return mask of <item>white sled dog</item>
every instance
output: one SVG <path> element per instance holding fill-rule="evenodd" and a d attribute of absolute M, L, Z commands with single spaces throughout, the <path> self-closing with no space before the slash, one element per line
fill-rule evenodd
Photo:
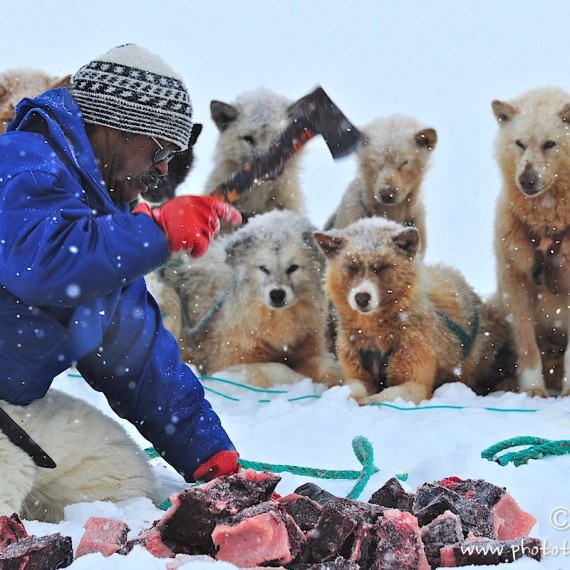
<path fill-rule="evenodd" d="M 262 387 L 295 382 L 305 377 L 330 385 L 336 385 L 340 379 L 336 361 L 325 349 L 326 304 L 322 283 L 324 262 L 312 235 L 315 228 L 307 219 L 292 212 L 278 210 L 252 217 L 249 223 L 232 234 L 221 236 L 214 240 L 206 255 L 196 260 L 181 254 L 182 265 L 171 263 L 168 277 L 175 281 L 182 297 L 187 319 L 186 338 L 181 347 L 184 356 L 204 374 L 224 370 L 242 372 L 250 383 Z"/>
<path fill-rule="evenodd" d="M 57 522 L 63 519 L 65 506 L 76 502 L 116 501 L 145 496 L 157 501 L 159 488 L 144 452 L 127 434 L 120 424 L 86 402 L 51 388 L 44 398 L 34 401 L 27 406 L 16 406 L 1 401 L 0 406 L 58 465 L 54 469 L 39 467 L 28 453 L 13 443 L 0 430 L 0 515 L 18 514 L 24 519 Z"/>
<path fill-rule="evenodd" d="M 220 184 L 227 181 L 235 170 L 256 155 L 267 149 L 278 134 L 282 132 L 287 125 L 295 103 L 267 89 L 261 88 L 240 95 L 233 104 L 211 100 L 211 116 L 219 131 L 219 135 L 214 155 L 214 167 L 207 180 L 205 192 L 210 193 Z M 238 198 L 234 205 L 241 212 L 245 223 L 253 215 L 276 209 L 282 210 L 287 209 L 302 215 L 305 213 L 305 203 L 299 179 L 299 158 L 304 151 L 300 150 L 287 164 L 280 176 L 272 180 L 266 180 Z M 222 233 L 235 230 L 235 226 L 223 224 Z"/>
<path fill-rule="evenodd" d="M 425 252 L 427 240 L 425 207 L 421 197 L 421 189 L 425 175 L 428 169 L 433 150 L 437 143 L 437 134 L 435 129 L 424 125 L 414 118 L 398 114 L 378 118 L 361 128 L 367 142 L 357 151 L 357 174 L 346 190 L 337 209 L 331 216 L 325 225 L 325 229 L 343 229 L 353 222 L 363 218 L 378 216 L 417 228 L 420 235 L 420 252 Z"/>

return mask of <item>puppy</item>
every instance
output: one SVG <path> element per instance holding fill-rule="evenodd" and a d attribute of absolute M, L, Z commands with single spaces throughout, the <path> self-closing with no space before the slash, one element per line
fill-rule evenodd
<path fill-rule="evenodd" d="M 315 233 L 316 240 L 327 260 L 325 288 L 337 314 L 338 336 L 338 357 L 345 383 L 350 385 L 355 397 L 363 403 L 389 401 L 399 397 L 417 403 L 431 397 L 433 390 L 442 382 L 461 381 L 476 390 L 499 378 L 498 362 L 507 334 L 507 326 L 494 308 L 486 305 L 455 269 L 441 265 L 426 266 L 418 254 L 420 243 L 418 230 L 380 217 L 358 220 L 344 229 Z"/>
<path fill-rule="evenodd" d="M 280 383 L 292 383 L 306 376 L 331 386 L 339 383 L 338 363 L 325 349 L 325 298 L 322 286 L 323 259 L 315 243 L 312 233 L 315 229 L 307 219 L 289 211 L 276 210 L 251 218 L 248 224 L 232 234 L 215 238 L 205 256 L 195 260 L 181 253 L 184 263 L 170 265 L 169 277 L 181 293 L 188 323 L 185 328 L 186 338 L 181 347 L 185 357 L 203 373 L 226 370 L 243 372 L 252 384 L 264 387 Z"/>
<path fill-rule="evenodd" d="M 495 224 L 495 244 L 500 300 L 511 324 L 517 358 L 518 389 L 531 395 L 546 396 L 548 387 L 564 395 L 570 394 L 570 353 L 568 345 L 570 274 L 570 203 L 567 192 L 570 185 L 570 142 L 568 138 L 568 124 L 570 120 L 570 94 L 560 89 L 544 88 L 529 91 L 512 101 L 493 100 L 492 109 L 499 126 L 496 142 L 496 155 L 502 178 L 502 188 L 497 202 Z M 542 370 L 547 371 L 547 384 Z"/>
<path fill-rule="evenodd" d="M 62 78 L 53 77 L 40 70 L 30 69 L 12 69 L 0 73 L 0 133 L 5 133 L 8 124 L 14 118 L 16 105 L 25 97 L 34 97 L 47 90 L 60 87 L 69 86 L 71 78 L 69 75 Z"/>
<path fill-rule="evenodd" d="M 127 434 L 120 424 L 84 401 L 52 388 L 45 397 L 26 406 L 16 406 L 0 401 L 0 407 L 39 444 L 58 466 L 53 469 L 38 467 L 28 453 L 17 446 L 0 430 L 0 515 L 10 515 L 16 512 L 25 519 L 58 522 L 63 519 L 65 506 L 79 502 L 104 501 L 117 501 L 143 496 L 159 501 L 157 481 L 144 453 Z"/>
<path fill-rule="evenodd" d="M 437 143 L 437 134 L 434 128 L 424 126 L 414 118 L 398 115 L 382 118 L 378 118 L 361 129 L 365 137 L 365 143 L 357 152 L 357 175 L 345 192 L 337 209 L 325 224 L 325 229 L 342 229 L 358 219 L 376 216 L 380 216 L 418 228 L 420 236 L 420 251 L 425 251 L 427 240 L 426 232 L 425 209 L 420 194 L 421 187 L 426 173 L 430 164 L 431 154 Z"/>
<path fill-rule="evenodd" d="M 211 116 L 219 132 L 219 136 L 214 156 L 214 167 L 207 180 L 205 192 L 210 193 L 219 185 L 229 179 L 233 172 L 253 157 L 267 149 L 276 137 L 285 129 L 295 109 L 295 103 L 267 89 L 259 89 L 242 94 L 231 104 L 215 100 L 211 101 Z M 245 223 L 251 216 L 276 209 L 293 211 L 300 215 L 305 214 L 305 202 L 300 183 L 299 170 L 299 157 L 303 154 L 302 150 L 288 162 L 283 171 L 277 178 L 262 181 L 250 191 L 239 197 L 234 205 L 242 214 Z M 229 224 L 223 224 L 222 234 L 236 229 Z"/>

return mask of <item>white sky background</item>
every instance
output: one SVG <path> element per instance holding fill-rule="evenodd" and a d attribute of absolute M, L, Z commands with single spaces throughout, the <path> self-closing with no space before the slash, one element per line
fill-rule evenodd
<path fill-rule="evenodd" d="M 457 266 L 480 294 L 491 293 L 495 288 L 495 263 L 492 245 L 495 203 L 500 184 L 494 153 L 494 139 L 497 127 L 489 105 L 494 98 L 510 99 L 533 87 L 556 86 L 567 89 L 570 77 L 570 4 L 565 0 L 507 0 L 470 2 L 435 0 L 353 0 L 349 3 L 329 0 L 285 2 L 219 0 L 215 2 L 130 0 L 122 1 L 4 0 L 0 68 L 37 67 L 55 75 L 65 75 L 118 44 L 136 42 L 161 55 L 186 81 L 194 103 L 195 120 L 205 126 L 196 148 L 197 164 L 181 192 L 203 194 L 217 133 L 208 111 L 211 98 L 231 102 L 240 94 L 262 86 L 295 100 L 320 84 L 355 125 L 361 125 L 379 116 L 400 113 L 413 116 L 437 130 L 439 139 L 423 191 L 428 217 L 427 261 Z M 320 137 L 310 142 L 302 162 L 304 190 L 310 219 L 320 228 L 337 205 L 355 170 L 352 157 L 334 163 Z"/>

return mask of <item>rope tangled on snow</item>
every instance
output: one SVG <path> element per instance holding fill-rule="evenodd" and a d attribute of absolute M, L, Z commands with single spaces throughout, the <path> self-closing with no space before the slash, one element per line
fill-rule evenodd
<path fill-rule="evenodd" d="M 553 456 L 566 454 L 570 454 L 570 440 L 550 440 L 542 438 L 530 436 L 518 436 L 498 443 L 486 449 L 481 453 L 481 457 L 490 461 L 496 461 L 499 465 L 504 466 L 512 462 L 516 467 L 525 464 L 531 459 L 540 459 L 547 456 Z M 508 452 L 497 457 L 498 453 L 512 447 L 519 447 L 522 446 L 529 446 L 524 450 Z"/>

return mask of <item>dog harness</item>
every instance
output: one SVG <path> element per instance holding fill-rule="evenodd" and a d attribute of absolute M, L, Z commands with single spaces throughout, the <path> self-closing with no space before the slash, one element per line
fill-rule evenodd
<path fill-rule="evenodd" d="M 539 235 L 529 230 L 527 232 L 530 241 L 534 247 L 534 263 L 532 271 L 532 275 L 537 286 L 543 285 L 542 276 L 544 277 L 544 284 L 552 294 L 556 294 L 559 292 L 558 271 L 561 265 L 558 259 L 562 243 L 570 231 L 570 227 L 560 232 L 551 232 L 547 230 L 542 239 Z M 547 241 L 546 246 L 543 241 L 545 238 Z"/>
<path fill-rule="evenodd" d="M 377 349 L 373 350 L 367 349 L 363 349 L 359 350 L 360 361 L 363 367 L 373 378 L 377 378 L 380 384 L 378 388 L 379 391 L 387 387 L 388 376 L 387 375 L 387 368 L 390 356 L 393 354 L 394 348 L 392 347 L 385 353 Z M 450 331 L 454 334 L 459 341 L 462 348 L 462 362 L 466 360 L 472 350 L 479 328 L 480 321 L 478 309 L 476 305 L 474 311 L 471 321 L 471 329 L 468 333 L 455 322 L 442 312 L 438 310 L 435 311 L 436 314 Z"/>
<path fill-rule="evenodd" d="M 27 453 L 32 459 L 37 466 L 52 469 L 56 467 L 56 463 L 33 439 L 23 428 L 19 425 L 0 407 L 0 430 L 5 434 L 9 441 Z"/>

